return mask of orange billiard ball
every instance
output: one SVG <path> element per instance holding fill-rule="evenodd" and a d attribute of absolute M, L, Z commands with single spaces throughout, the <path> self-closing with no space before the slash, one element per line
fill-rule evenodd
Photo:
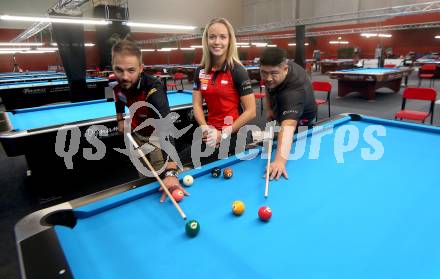
<path fill-rule="evenodd" d="M 230 168 L 225 168 L 223 172 L 223 174 L 224 178 L 228 179 L 232 177 L 233 173 L 232 169 Z"/>

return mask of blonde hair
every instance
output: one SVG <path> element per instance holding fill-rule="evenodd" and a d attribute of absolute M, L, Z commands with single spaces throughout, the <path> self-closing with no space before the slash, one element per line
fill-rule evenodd
<path fill-rule="evenodd" d="M 229 35 L 229 43 L 226 55 L 226 62 L 231 69 L 235 63 L 242 64 L 239 58 L 236 43 L 236 39 L 234 30 L 232 26 L 227 19 L 223 18 L 214 18 L 207 24 L 204 30 L 202 39 L 203 49 L 203 54 L 201 63 L 201 67 L 205 69 L 205 72 L 209 72 L 212 68 L 213 64 L 211 54 L 208 47 L 208 30 L 213 24 L 218 23 L 225 25 L 228 31 Z"/>

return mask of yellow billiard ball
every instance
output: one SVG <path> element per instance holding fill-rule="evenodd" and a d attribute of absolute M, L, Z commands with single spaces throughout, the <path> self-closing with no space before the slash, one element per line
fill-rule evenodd
<path fill-rule="evenodd" d="M 232 204 L 232 210 L 233 214 L 239 216 L 243 214 L 245 210 L 245 204 L 241 201 L 234 201 Z"/>

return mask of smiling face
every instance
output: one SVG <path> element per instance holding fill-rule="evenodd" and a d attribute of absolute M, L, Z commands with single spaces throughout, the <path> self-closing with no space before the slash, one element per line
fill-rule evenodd
<path fill-rule="evenodd" d="M 208 29 L 208 47 L 212 57 L 216 61 L 221 61 L 226 59 L 230 39 L 229 38 L 229 33 L 227 28 L 224 24 L 220 23 L 213 23 Z"/>
<path fill-rule="evenodd" d="M 276 66 L 264 65 L 260 65 L 260 75 L 265 84 L 266 88 L 272 89 L 276 87 L 282 83 L 285 79 L 287 75 L 288 71 L 288 67 L 286 63 L 281 63 L 280 65 Z"/>
<path fill-rule="evenodd" d="M 119 84 L 123 90 L 129 90 L 136 87 L 139 80 L 140 75 L 142 71 L 142 66 L 137 56 L 122 53 L 118 53 L 113 55 L 113 70 L 117 80 Z"/>

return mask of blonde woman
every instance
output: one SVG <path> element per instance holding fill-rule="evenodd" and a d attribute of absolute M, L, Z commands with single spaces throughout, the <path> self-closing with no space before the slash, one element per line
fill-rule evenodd
<path fill-rule="evenodd" d="M 256 106 L 255 99 L 247 71 L 239 60 L 234 31 L 230 23 L 225 18 L 217 18 L 212 20 L 207 24 L 203 34 L 202 42 L 203 44 L 203 56 L 200 67 L 196 70 L 194 80 L 193 95 L 194 115 L 197 122 L 204 132 L 203 133 L 201 148 L 203 150 L 207 145 L 215 149 L 214 153 L 207 158 L 200 158 L 202 163 L 212 161 L 218 158 L 218 148 L 221 142 L 226 140 L 230 143 L 229 148 L 229 154 L 234 153 L 238 130 L 256 116 Z M 208 109 L 208 115 L 205 117 L 203 106 L 204 101 Z M 194 163 L 198 159 L 192 158 Z M 193 154 L 194 152 L 194 142 L 193 144 Z"/>

